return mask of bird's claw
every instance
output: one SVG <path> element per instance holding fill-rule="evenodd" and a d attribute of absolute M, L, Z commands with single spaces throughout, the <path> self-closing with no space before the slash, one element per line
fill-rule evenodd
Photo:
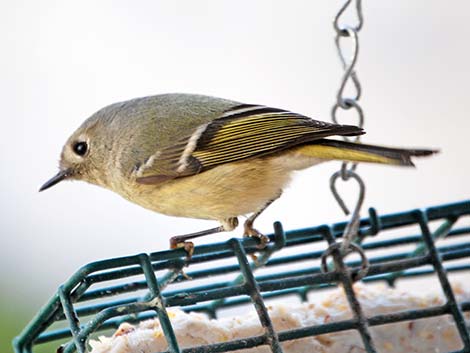
<path fill-rule="evenodd" d="M 245 224 L 243 237 L 248 237 L 257 238 L 259 242 L 257 246 L 258 249 L 264 249 L 269 241 L 269 237 L 268 237 L 257 230 L 255 229 L 250 225 Z"/>
<path fill-rule="evenodd" d="M 189 241 L 185 241 L 181 242 L 178 238 L 179 237 L 174 237 L 170 239 L 170 248 L 173 249 L 179 249 L 183 248 L 187 254 L 186 258 L 186 262 L 190 261 L 193 255 L 194 251 L 194 243 Z"/>
<path fill-rule="evenodd" d="M 179 249 L 183 248 L 187 254 L 185 260 L 185 266 L 187 266 L 192 257 L 192 256 L 194 252 L 194 243 L 189 241 L 181 241 L 178 237 L 174 237 L 170 239 L 170 248 L 173 249 Z M 183 268 L 180 268 L 180 273 L 185 279 L 189 280 L 193 279 L 188 275 L 187 275 Z"/>

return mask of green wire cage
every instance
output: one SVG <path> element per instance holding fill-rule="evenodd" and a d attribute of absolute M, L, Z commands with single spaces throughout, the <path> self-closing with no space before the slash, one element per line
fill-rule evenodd
<path fill-rule="evenodd" d="M 161 251 L 93 262 L 81 268 L 63 284 L 14 341 L 15 353 L 32 353 L 41 345 L 48 342 L 56 342 L 60 352 L 87 352 L 87 340 L 98 332 L 117 328 L 123 322 L 137 322 L 157 316 L 169 347 L 167 352 L 178 353 L 226 352 L 263 345 L 268 346 L 272 352 L 282 353 L 282 342 L 328 333 L 357 329 L 367 352 L 376 352 L 369 327 L 444 315 L 452 316 L 461 341 L 460 353 L 470 353 L 470 333 L 463 314 L 470 311 L 470 302 L 457 302 L 448 277 L 453 273 L 470 274 L 470 200 L 461 202 L 379 216 L 374 208 L 369 209 L 369 217 L 361 219 L 358 239 L 370 263 L 364 282 L 382 281 L 393 287 L 397 280 L 435 275 L 444 293 L 445 303 L 437 306 L 382 315 L 365 316 L 354 292 L 352 279 L 361 269 L 361 262 L 354 258 L 344 262 L 338 250 L 331 251 L 335 265 L 322 272 L 321 257 L 327 248 L 334 249 L 346 226 L 345 222 L 283 232 L 282 223 L 276 222 L 268 246 L 255 261 L 250 261 L 250 255 L 258 251 L 255 239 L 232 239 L 216 244 L 197 246 L 188 264 L 183 250 Z M 210 345 L 180 348 L 166 308 L 175 307 L 187 312 L 204 312 L 214 319 L 223 309 L 253 304 L 265 333 L 261 335 Z M 265 303 L 273 298 L 296 296 L 302 301 L 316 296 L 320 290 L 341 285 L 345 293 L 352 313 L 352 319 L 278 332 L 274 329 Z M 188 265 L 185 275 L 180 271 Z"/>

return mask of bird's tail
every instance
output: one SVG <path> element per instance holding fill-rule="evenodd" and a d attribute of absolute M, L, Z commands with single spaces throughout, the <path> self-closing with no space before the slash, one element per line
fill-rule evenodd
<path fill-rule="evenodd" d="M 417 157 L 428 156 L 438 152 L 437 150 L 423 149 L 406 149 L 394 148 L 341 141 L 335 140 L 322 139 L 312 143 L 300 146 L 296 152 L 302 155 L 310 157 L 329 160 L 333 159 L 346 161 L 359 162 L 379 163 L 384 164 L 406 166 L 414 166 L 411 157 Z"/>

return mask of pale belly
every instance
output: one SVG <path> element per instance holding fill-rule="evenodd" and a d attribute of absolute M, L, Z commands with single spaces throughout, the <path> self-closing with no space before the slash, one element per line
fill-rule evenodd
<path fill-rule="evenodd" d="M 121 194 L 127 199 L 148 209 L 168 215 L 182 217 L 217 220 L 221 221 L 230 218 L 255 212 L 260 209 L 270 201 L 278 197 L 280 193 L 289 182 L 293 171 L 306 168 L 321 161 L 311 158 L 304 158 L 294 151 L 282 155 L 224 164 L 199 174 L 187 177 L 179 178 L 160 185 L 144 185 L 133 182 L 128 183 L 125 188 L 126 192 Z"/>
<path fill-rule="evenodd" d="M 134 184 L 132 192 L 125 196 L 129 200 L 149 209 L 168 215 L 193 218 L 221 220 L 254 212 L 261 208 L 269 201 L 277 197 L 279 193 L 289 181 L 289 173 L 278 168 L 273 168 L 268 159 L 259 159 L 250 161 L 225 164 L 199 174 L 174 180 L 159 186 Z"/>

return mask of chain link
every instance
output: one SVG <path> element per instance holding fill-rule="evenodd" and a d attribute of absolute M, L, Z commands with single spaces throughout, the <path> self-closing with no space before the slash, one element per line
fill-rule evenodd
<path fill-rule="evenodd" d="M 359 79 L 355 70 L 359 53 L 359 41 L 358 34 L 363 26 L 362 0 L 347 0 L 335 17 L 333 25 L 336 33 L 335 40 L 336 49 L 344 71 L 339 89 L 337 93 L 336 100 L 331 112 L 333 122 L 339 124 L 339 120 L 337 114 L 339 110 L 348 110 L 352 109 L 356 112 L 357 121 L 356 125 L 362 128 L 364 124 L 364 113 L 359 103 L 362 93 L 362 88 Z M 345 256 L 350 250 L 352 242 L 357 235 L 359 227 L 360 212 L 365 196 L 365 185 L 361 177 L 356 172 L 357 163 L 351 163 L 343 162 L 341 168 L 330 177 L 330 188 L 336 200 L 347 216 L 350 212 L 343 199 L 339 193 L 336 184 L 340 176 L 343 181 L 347 181 L 353 179 L 359 184 L 359 190 L 357 200 L 350 220 L 344 231 L 343 239 L 341 247 L 341 251 Z M 341 24 L 342 15 L 351 7 L 353 2 L 355 2 L 355 13 L 357 17 L 357 23 L 353 25 Z M 351 46 L 351 57 L 347 59 L 342 47 L 341 42 L 347 40 Z M 348 83 L 352 83 L 354 90 L 353 96 L 346 96 L 345 90 Z M 347 137 L 343 137 L 344 141 L 360 142 L 360 135 L 351 139 Z"/>
<path fill-rule="evenodd" d="M 334 28 L 339 36 L 347 36 L 347 35 L 344 31 L 345 26 L 340 25 L 340 19 L 341 17 L 345 12 L 354 0 L 347 0 L 343 6 L 339 11 L 335 17 L 334 20 Z M 363 25 L 362 1 L 360 0 L 356 0 L 356 12 L 358 21 L 357 25 L 353 27 L 356 32 L 360 31 Z"/>

